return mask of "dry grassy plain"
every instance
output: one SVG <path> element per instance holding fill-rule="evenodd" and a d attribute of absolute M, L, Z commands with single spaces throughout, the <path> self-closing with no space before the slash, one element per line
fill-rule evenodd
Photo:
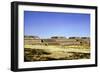
<path fill-rule="evenodd" d="M 90 48 L 87 46 L 68 46 L 54 45 L 25 45 L 24 48 L 24 61 L 26 62 L 30 61 L 28 62 L 33 61 L 42 61 L 57 60 L 68 60 L 83 59 L 89 59 L 90 57 Z"/>

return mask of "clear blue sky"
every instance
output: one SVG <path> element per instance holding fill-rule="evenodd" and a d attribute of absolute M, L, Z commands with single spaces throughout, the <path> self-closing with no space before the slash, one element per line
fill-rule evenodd
<path fill-rule="evenodd" d="M 86 14 L 72 13 L 63 13 L 47 12 L 40 12 L 28 11 L 24 11 L 24 35 L 28 35 L 39 36 L 41 38 L 49 38 L 53 36 L 58 36 L 73 37 L 73 36 L 80 37 L 84 36 L 89 37 L 90 35 L 90 14 Z"/>

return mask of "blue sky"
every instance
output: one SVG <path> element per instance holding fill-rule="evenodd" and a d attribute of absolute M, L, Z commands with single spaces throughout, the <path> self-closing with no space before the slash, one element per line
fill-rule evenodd
<path fill-rule="evenodd" d="M 80 37 L 84 36 L 89 37 L 90 35 L 90 14 L 86 14 L 72 13 L 60 13 L 56 12 L 58 13 L 52 12 L 40 12 L 28 11 L 24 11 L 24 35 L 28 35 L 39 36 L 41 38 L 49 38 L 53 36 L 58 36 L 73 37 L 73 36 Z"/>

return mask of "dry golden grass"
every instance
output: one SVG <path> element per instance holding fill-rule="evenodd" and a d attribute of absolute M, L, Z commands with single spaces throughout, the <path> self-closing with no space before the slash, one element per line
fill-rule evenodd
<path fill-rule="evenodd" d="M 24 59 L 25 57 L 24 61 L 41 61 L 56 60 L 67 60 L 82 59 L 89 59 L 90 57 L 90 47 L 89 49 L 85 47 L 81 46 L 59 46 L 55 45 L 57 46 L 53 45 L 25 45 L 24 48 L 25 48 L 24 55 Z"/>

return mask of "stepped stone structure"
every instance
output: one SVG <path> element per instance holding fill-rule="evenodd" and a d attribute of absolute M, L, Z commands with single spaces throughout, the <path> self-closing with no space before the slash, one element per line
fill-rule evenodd
<path fill-rule="evenodd" d="M 37 36 L 24 36 L 24 44 L 31 45 L 41 44 L 41 39 Z"/>
<path fill-rule="evenodd" d="M 52 37 L 49 39 L 42 39 L 37 36 L 24 36 L 24 44 L 29 45 L 44 45 L 42 44 L 47 45 L 62 45 L 66 46 L 75 45 L 80 45 L 85 44 L 90 45 L 90 38 L 88 37 L 68 37 L 70 38 L 56 36 Z"/>

